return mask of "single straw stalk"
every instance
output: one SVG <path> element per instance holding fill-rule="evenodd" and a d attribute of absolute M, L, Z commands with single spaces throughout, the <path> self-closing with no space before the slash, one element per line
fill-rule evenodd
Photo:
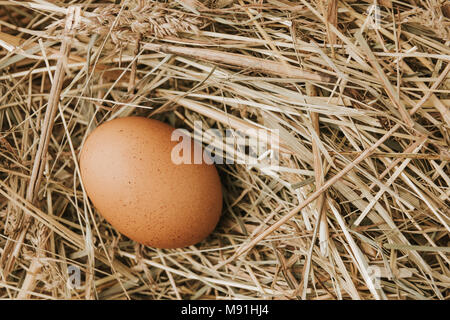
<path fill-rule="evenodd" d="M 328 76 L 319 74 L 303 70 L 297 67 L 289 65 L 285 63 L 278 62 L 246 55 L 207 49 L 203 49 L 160 44 L 146 43 L 142 47 L 152 51 L 170 54 L 174 54 L 222 64 L 227 64 L 253 71 L 262 72 L 278 76 L 289 78 L 321 82 L 327 82 L 332 79 Z"/>

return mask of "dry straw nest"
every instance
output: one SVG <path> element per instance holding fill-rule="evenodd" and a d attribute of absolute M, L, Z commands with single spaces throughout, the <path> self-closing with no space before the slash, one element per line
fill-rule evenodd
<path fill-rule="evenodd" d="M 378 7 L 372 7 L 373 1 L 336 0 L 102 1 L 0 1 L 0 298 L 71 299 L 448 299 L 450 282 L 449 259 L 449 225 L 450 182 L 449 159 L 450 94 L 449 4 L 444 0 L 377 1 Z M 224 187 L 224 211 L 219 226 L 209 238 L 195 246 L 173 250 L 159 250 L 134 243 L 118 233 L 94 210 L 81 186 L 77 158 L 84 139 L 101 122 L 132 114 L 159 119 L 193 132 L 193 121 L 202 121 L 203 128 L 279 130 L 281 155 L 278 175 L 269 175 L 256 166 L 233 164 L 218 166 Z"/>

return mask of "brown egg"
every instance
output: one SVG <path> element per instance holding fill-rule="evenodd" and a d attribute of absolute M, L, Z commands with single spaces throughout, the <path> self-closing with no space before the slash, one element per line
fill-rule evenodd
<path fill-rule="evenodd" d="M 200 164 L 175 164 L 172 160 L 172 150 L 176 145 L 180 146 L 179 141 L 170 141 L 174 128 L 160 121 L 139 117 L 127 117 L 106 122 L 94 130 L 86 140 L 81 152 L 80 167 L 83 184 L 88 195 L 98 212 L 117 230 L 131 239 L 149 246 L 161 248 L 178 248 L 198 243 L 212 232 L 220 218 L 222 207 L 222 193 L 220 180 L 215 166 L 204 162 Z M 193 150 L 194 142 L 190 137 L 185 137 L 190 142 Z"/>

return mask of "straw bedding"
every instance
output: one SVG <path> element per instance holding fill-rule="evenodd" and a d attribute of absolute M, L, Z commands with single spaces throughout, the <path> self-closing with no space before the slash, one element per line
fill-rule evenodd
<path fill-rule="evenodd" d="M 0 1 L 0 298 L 66 299 L 448 299 L 449 292 L 450 116 L 450 5 L 444 0 L 378 1 L 374 8 L 373 1 L 334 0 L 100 1 Z M 199 244 L 187 248 L 163 250 L 142 246 L 117 233 L 95 210 L 83 190 L 78 167 L 78 155 L 84 139 L 98 125 L 108 120 L 129 115 L 151 117 L 194 132 L 194 122 L 201 121 L 203 132 L 210 128 L 242 131 L 253 129 L 279 133 L 279 166 L 272 175 L 259 166 L 240 163 L 218 165 L 224 189 L 224 209 L 220 223 L 212 235 Z"/>

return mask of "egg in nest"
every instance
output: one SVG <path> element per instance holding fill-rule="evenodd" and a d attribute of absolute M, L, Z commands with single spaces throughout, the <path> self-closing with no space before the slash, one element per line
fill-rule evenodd
<path fill-rule="evenodd" d="M 87 194 L 98 212 L 117 230 L 131 239 L 148 246 L 160 248 L 179 248 L 198 243 L 208 236 L 214 229 L 218 222 L 222 211 L 222 190 L 219 176 L 216 167 L 203 161 L 199 164 L 191 163 L 175 163 L 172 158 L 172 152 L 178 142 L 171 139 L 174 128 L 160 121 L 139 117 L 125 117 L 106 122 L 95 129 L 87 138 L 82 148 L 80 158 L 80 168 L 83 184 Z M 191 144 L 193 151 L 195 142 Z"/>

